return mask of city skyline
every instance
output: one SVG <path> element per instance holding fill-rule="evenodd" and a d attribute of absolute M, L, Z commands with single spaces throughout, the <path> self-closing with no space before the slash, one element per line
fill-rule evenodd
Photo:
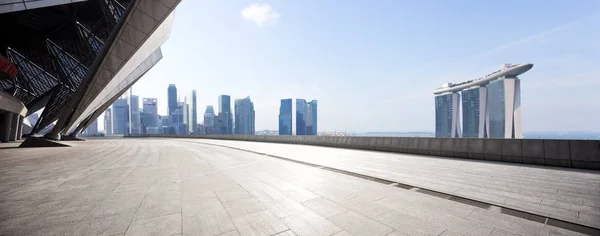
<path fill-rule="evenodd" d="M 164 59 L 133 86 L 139 97 L 158 97 L 160 114 L 166 111 L 166 94 L 158 94 L 171 82 L 186 90 L 194 88 L 198 91 L 198 109 L 215 104 L 215 97 L 226 93 L 237 99 L 251 95 L 256 107 L 256 130 L 278 130 L 279 99 L 284 98 L 318 98 L 321 106 L 331 108 L 320 110 L 319 130 L 377 131 L 416 131 L 433 132 L 435 122 L 430 90 L 447 82 L 457 82 L 483 75 L 505 62 L 531 62 L 537 64 L 522 85 L 523 131 L 570 131 L 577 130 L 600 131 L 600 112 L 589 110 L 593 107 L 600 107 L 600 101 L 591 98 L 600 82 L 600 71 L 593 62 L 600 61 L 600 36 L 593 29 L 600 21 L 600 2 L 587 2 L 576 4 L 556 1 L 541 5 L 531 2 L 472 2 L 468 4 L 413 2 L 387 2 L 379 4 L 337 4 L 312 0 L 300 2 L 267 2 L 281 16 L 271 24 L 265 23 L 260 26 L 242 17 L 240 11 L 251 3 L 233 0 L 224 2 L 183 1 L 176 13 L 183 21 L 175 21 L 170 40 L 163 45 Z M 561 99 L 556 99 L 556 94 L 564 94 Z M 454 34 L 448 34 L 447 29 L 453 29 Z"/>

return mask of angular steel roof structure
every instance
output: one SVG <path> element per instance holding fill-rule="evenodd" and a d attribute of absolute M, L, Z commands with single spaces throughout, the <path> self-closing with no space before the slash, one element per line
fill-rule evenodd
<path fill-rule="evenodd" d="M 43 112 L 31 131 L 32 134 L 38 133 L 55 122 L 54 128 L 46 136 L 57 140 L 62 135 L 79 133 L 101 114 L 112 103 L 138 80 L 162 58 L 160 47 L 169 37 L 174 17 L 174 9 L 181 0 L 109 0 L 65 1 L 43 0 L 41 1 L 27 1 L 11 4 L 0 5 L 0 31 L 3 35 L 0 39 L 0 55 L 9 59 L 17 69 L 18 73 L 14 78 L 0 80 L 0 91 L 12 96 L 22 102 L 27 109 L 27 115 L 34 113 L 43 108 Z"/>

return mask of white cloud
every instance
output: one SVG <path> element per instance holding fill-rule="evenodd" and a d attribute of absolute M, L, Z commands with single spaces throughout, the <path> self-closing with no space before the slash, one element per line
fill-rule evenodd
<path fill-rule="evenodd" d="M 264 24 L 274 23 L 280 18 L 280 14 L 272 8 L 269 4 L 265 3 L 260 3 L 256 4 L 253 4 L 246 7 L 241 11 L 241 15 L 244 19 L 255 22 L 261 28 Z"/>

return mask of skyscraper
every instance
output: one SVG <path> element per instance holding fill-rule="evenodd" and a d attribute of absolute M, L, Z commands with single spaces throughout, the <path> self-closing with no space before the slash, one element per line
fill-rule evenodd
<path fill-rule="evenodd" d="M 143 106 L 142 113 L 140 116 L 140 122 L 142 125 L 142 132 L 145 128 L 152 127 L 158 127 L 163 125 L 158 123 L 157 100 L 156 98 L 155 98 L 143 98 Z"/>
<path fill-rule="evenodd" d="M 106 136 L 110 136 L 113 135 L 112 128 L 112 112 L 111 108 L 107 108 L 104 115 L 104 128 L 105 134 Z"/>
<path fill-rule="evenodd" d="M 436 137 L 443 137 L 448 138 L 453 137 L 462 137 L 459 133 L 461 131 L 460 127 L 459 116 L 459 103 L 460 97 L 458 93 L 445 93 L 447 94 L 442 94 L 435 97 L 436 131 Z"/>
<path fill-rule="evenodd" d="M 197 134 L 198 133 L 197 126 L 198 125 L 197 112 L 196 90 L 192 90 L 188 96 L 187 100 L 188 104 L 188 112 L 189 132 L 195 134 Z"/>
<path fill-rule="evenodd" d="M 235 99 L 235 134 L 240 134 L 255 135 L 255 113 L 253 104 L 250 98 L 251 97 L 247 97 L 243 99 Z"/>
<path fill-rule="evenodd" d="M 98 120 L 96 119 L 85 129 L 84 134 L 88 135 L 97 134 L 98 132 Z"/>
<path fill-rule="evenodd" d="M 486 137 L 485 124 L 486 105 L 487 97 L 487 88 L 484 86 L 480 86 L 467 89 L 461 92 L 462 98 L 462 109 L 463 131 L 463 137 L 468 138 L 482 138 Z"/>
<path fill-rule="evenodd" d="M 279 135 L 292 135 L 292 99 L 281 99 L 281 103 L 279 113 Z"/>
<path fill-rule="evenodd" d="M 171 115 L 171 113 L 175 111 L 177 108 L 178 97 L 177 96 L 177 89 L 175 85 L 174 84 L 170 84 L 168 88 L 168 108 L 167 115 Z"/>
<path fill-rule="evenodd" d="M 460 130 L 460 121 L 454 117 L 459 117 L 458 106 L 456 100 L 460 98 L 459 92 L 463 95 L 462 103 L 463 111 L 462 116 L 464 121 L 463 130 L 465 137 L 494 138 L 522 138 L 521 110 L 520 109 L 520 80 L 517 76 L 526 72 L 532 68 L 534 64 L 504 64 L 502 68 L 481 78 L 456 84 L 448 84 L 433 91 L 436 96 L 436 136 L 441 137 L 456 137 L 454 130 Z M 461 133 L 457 132 L 459 138 Z M 448 112 L 451 112 L 451 119 Z"/>
<path fill-rule="evenodd" d="M 129 134 L 129 107 L 127 101 L 127 99 L 123 98 L 119 98 L 113 103 L 112 108 L 112 118 L 113 126 L 112 124 L 113 134 Z"/>
<path fill-rule="evenodd" d="M 204 115 L 204 125 L 207 127 L 213 127 L 215 123 L 215 117 L 214 110 L 213 106 L 207 106 Z"/>
<path fill-rule="evenodd" d="M 317 135 L 317 100 L 313 100 L 307 104 L 307 135 Z"/>
<path fill-rule="evenodd" d="M 223 124 L 225 128 L 225 134 L 232 134 L 233 122 L 231 111 L 231 107 L 230 96 L 228 95 L 220 95 L 218 99 L 219 112 L 219 116 L 222 116 L 223 122 Z"/>
<path fill-rule="evenodd" d="M 132 90 L 130 88 L 130 95 L 128 96 L 129 116 L 130 120 L 129 133 L 134 134 L 139 134 L 141 133 L 140 124 L 139 103 L 139 97 L 135 95 L 132 94 Z"/>
<path fill-rule="evenodd" d="M 307 133 L 307 104 L 305 99 L 296 99 L 296 135 L 306 135 Z"/>

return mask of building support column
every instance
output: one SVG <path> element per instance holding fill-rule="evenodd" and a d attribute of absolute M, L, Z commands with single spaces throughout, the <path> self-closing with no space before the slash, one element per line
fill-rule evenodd
<path fill-rule="evenodd" d="M 20 117 L 20 115 L 18 114 L 13 114 L 11 120 L 11 125 L 9 141 L 16 141 L 17 139 L 18 132 L 18 128 Z"/>
<path fill-rule="evenodd" d="M 19 140 L 23 139 L 22 138 L 23 125 L 24 119 L 26 117 L 21 117 L 20 116 L 19 121 L 17 128 L 17 135 L 16 139 Z"/>
<path fill-rule="evenodd" d="M 4 115 L 3 113 L 3 118 L 4 124 L 0 133 L 0 141 L 3 142 L 8 142 L 10 138 L 10 133 L 12 125 L 12 114 L 10 113 L 5 113 Z"/>

